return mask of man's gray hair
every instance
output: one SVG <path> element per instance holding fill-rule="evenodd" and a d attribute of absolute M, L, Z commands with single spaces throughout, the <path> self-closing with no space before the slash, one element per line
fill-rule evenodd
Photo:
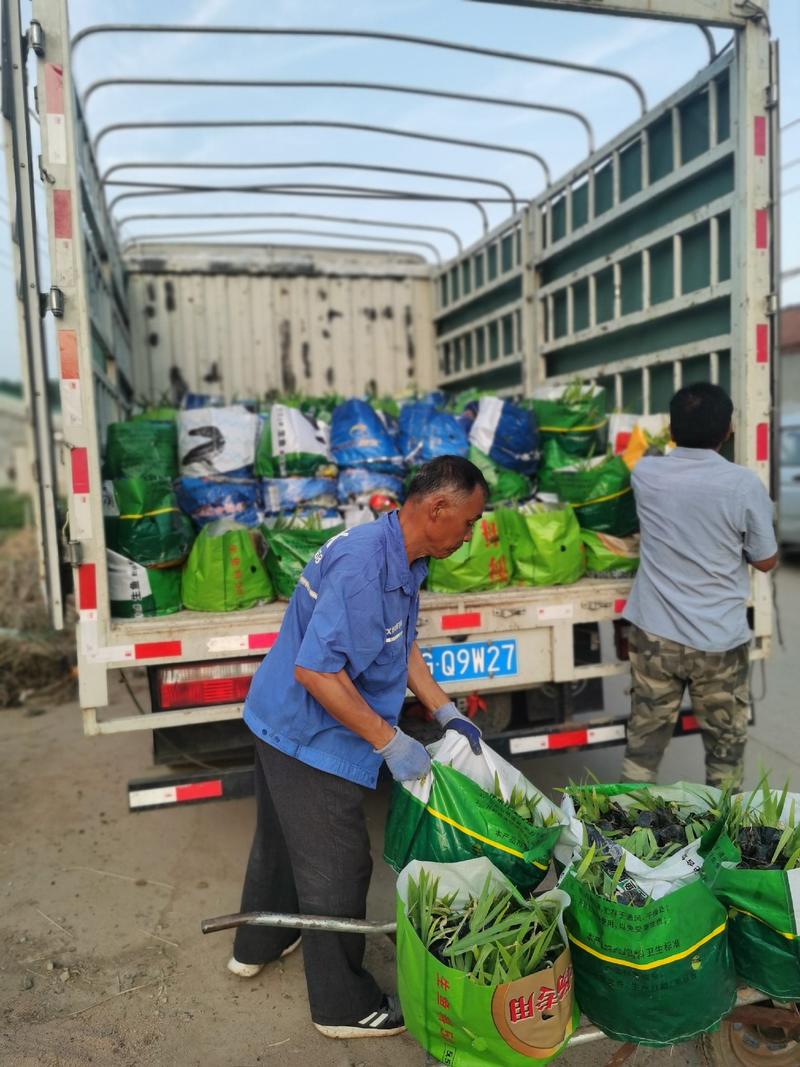
<path fill-rule="evenodd" d="M 482 472 L 477 466 L 465 458 L 453 455 L 444 455 L 435 458 L 422 466 L 413 477 L 407 491 L 407 500 L 413 497 L 420 498 L 447 491 L 468 496 L 477 488 L 481 489 L 488 500 L 489 488 Z"/>

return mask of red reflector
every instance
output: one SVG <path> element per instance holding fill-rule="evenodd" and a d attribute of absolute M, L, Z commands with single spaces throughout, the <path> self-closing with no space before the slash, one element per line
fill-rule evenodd
<path fill-rule="evenodd" d="M 60 375 L 62 380 L 77 380 L 79 376 L 77 337 L 75 330 L 61 330 L 58 334 L 58 340 L 60 367 Z"/>
<path fill-rule="evenodd" d="M 766 209 L 760 209 L 756 211 L 755 224 L 755 239 L 756 249 L 762 250 L 767 248 L 768 244 L 768 214 Z"/>
<path fill-rule="evenodd" d="M 165 710 L 233 703 L 237 703 L 245 699 L 252 679 L 252 675 L 236 675 L 238 676 L 176 682 L 162 682 L 159 691 L 161 708 Z"/>
<path fill-rule="evenodd" d="M 53 205 L 54 231 L 56 239 L 71 239 L 73 235 L 72 230 L 71 195 L 70 190 L 58 189 L 53 191 Z"/>
<path fill-rule="evenodd" d="M 769 460 L 769 424 L 765 422 L 757 424 L 756 431 L 756 460 L 760 462 Z"/>
<path fill-rule="evenodd" d="M 692 714 L 681 716 L 682 731 L 687 732 L 700 729 L 698 719 Z"/>
<path fill-rule="evenodd" d="M 584 745 L 588 743 L 588 734 L 586 729 L 580 729 L 582 730 L 568 731 L 548 735 L 548 749 L 560 749 Z"/>
<path fill-rule="evenodd" d="M 755 116 L 754 121 L 754 155 L 763 157 L 766 153 L 766 118 L 763 116 Z"/>
<path fill-rule="evenodd" d="M 164 641 L 160 642 L 154 642 L 138 643 L 134 644 L 134 655 L 135 659 L 148 659 L 172 656 L 180 656 L 182 653 L 182 645 L 181 641 Z"/>
<path fill-rule="evenodd" d="M 248 647 L 251 649 L 271 649 L 276 642 L 278 635 L 277 631 L 272 633 L 266 633 L 252 634 L 248 635 Z"/>
<path fill-rule="evenodd" d="M 614 613 L 619 614 L 623 612 L 625 608 L 627 603 L 627 599 L 616 599 L 614 603 Z"/>
<path fill-rule="evenodd" d="M 769 329 L 768 325 L 764 323 L 756 324 L 756 360 L 758 364 L 768 363 Z"/>
<path fill-rule="evenodd" d="M 480 612 L 446 615 L 441 616 L 440 621 L 441 629 L 446 630 L 469 628 L 479 628 L 482 623 L 482 617 Z"/>
<path fill-rule="evenodd" d="M 221 797 L 223 795 L 222 780 L 213 780 L 205 782 L 185 784 L 176 786 L 176 802 L 196 800 L 207 798 Z"/>
<path fill-rule="evenodd" d="M 77 495 L 89 493 L 88 452 L 85 447 L 77 447 L 72 449 L 70 454 L 71 462 L 72 492 Z"/>
<path fill-rule="evenodd" d="M 79 566 L 78 573 L 79 610 L 83 611 L 92 610 L 96 610 L 97 606 L 96 581 L 96 575 L 95 564 L 86 563 Z"/>

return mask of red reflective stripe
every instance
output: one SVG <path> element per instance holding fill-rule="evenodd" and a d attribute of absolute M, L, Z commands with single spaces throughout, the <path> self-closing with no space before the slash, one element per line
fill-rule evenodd
<path fill-rule="evenodd" d="M 586 729 L 555 733 L 548 736 L 548 749 L 560 749 L 584 745 L 588 743 L 588 733 Z"/>
<path fill-rule="evenodd" d="M 71 466 L 72 490 L 74 494 L 88 494 L 89 490 L 88 457 L 88 453 L 86 447 L 78 447 L 71 450 Z"/>
<path fill-rule="evenodd" d="M 96 571 L 95 564 L 91 563 L 88 563 L 78 566 L 79 610 L 83 611 L 90 610 L 96 610 L 97 606 L 96 579 Z"/>
<path fill-rule="evenodd" d="M 756 430 L 756 461 L 767 461 L 769 457 L 769 424 L 764 422 L 757 425 Z"/>
<path fill-rule="evenodd" d="M 756 156 L 766 156 L 766 118 L 763 116 L 755 116 L 754 121 L 754 152 Z"/>
<path fill-rule="evenodd" d="M 58 334 L 58 341 L 60 368 L 60 375 L 62 380 L 79 379 L 79 373 L 76 332 L 72 330 L 60 330 Z"/>
<path fill-rule="evenodd" d="M 681 716 L 681 721 L 682 729 L 686 732 L 700 729 L 699 723 L 695 715 L 691 714 Z"/>
<path fill-rule="evenodd" d="M 440 621 L 441 629 L 446 630 L 469 628 L 477 628 L 481 626 L 482 622 L 482 617 L 480 612 L 471 612 L 469 613 L 446 615 L 441 616 Z"/>
<path fill-rule="evenodd" d="M 64 114 L 63 71 L 63 67 L 48 63 L 45 67 L 45 97 L 47 112 L 57 114 Z"/>
<path fill-rule="evenodd" d="M 767 324 L 762 323 L 756 325 L 756 361 L 760 364 L 768 363 L 769 328 Z"/>
<path fill-rule="evenodd" d="M 614 603 L 614 614 L 620 614 L 625 608 L 627 603 L 627 599 L 616 599 Z"/>
<path fill-rule="evenodd" d="M 182 642 L 179 640 L 175 641 L 169 641 L 138 643 L 134 644 L 134 659 L 143 659 L 158 658 L 172 656 L 181 656 L 182 652 Z"/>
<path fill-rule="evenodd" d="M 54 228 L 55 237 L 59 239 L 71 239 L 73 235 L 72 230 L 71 190 L 55 189 L 53 194 Z"/>
<path fill-rule="evenodd" d="M 768 214 L 766 209 L 759 209 L 756 211 L 755 224 L 755 241 L 757 249 L 766 249 L 768 245 Z"/>
<path fill-rule="evenodd" d="M 217 797 L 221 797 L 223 794 L 222 780 L 213 780 L 205 782 L 185 784 L 176 786 L 175 791 L 175 796 L 176 802 L 187 801 Z"/>
<path fill-rule="evenodd" d="M 278 632 L 266 633 L 252 634 L 248 635 L 248 648 L 253 649 L 269 649 L 273 647 L 278 637 Z"/>

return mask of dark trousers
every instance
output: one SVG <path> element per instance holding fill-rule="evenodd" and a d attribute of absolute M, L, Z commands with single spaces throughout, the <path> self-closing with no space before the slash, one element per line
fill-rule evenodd
<path fill-rule="evenodd" d="M 241 903 L 241 911 L 270 911 L 364 918 L 372 864 L 368 834 L 363 809 L 364 791 L 360 786 L 307 765 L 256 739 L 255 784 L 257 824 L 246 872 Z M 304 931 L 302 940 L 307 987 L 312 1019 L 319 1024 L 334 1025 L 355 1022 L 378 1008 L 383 995 L 372 976 L 362 966 L 365 947 L 364 935 Z M 239 962 L 255 964 L 273 960 L 298 937 L 295 930 L 242 925 L 236 932 L 233 955 Z"/>

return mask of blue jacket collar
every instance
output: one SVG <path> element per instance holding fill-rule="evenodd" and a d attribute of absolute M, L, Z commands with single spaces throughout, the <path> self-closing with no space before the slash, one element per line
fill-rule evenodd
<path fill-rule="evenodd" d="M 416 594 L 427 573 L 427 565 L 424 559 L 415 560 L 409 567 L 406 548 L 397 511 L 391 511 L 379 520 L 384 525 L 386 543 L 387 577 L 384 589 L 388 592 L 401 588 L 409 596 Z"/>

